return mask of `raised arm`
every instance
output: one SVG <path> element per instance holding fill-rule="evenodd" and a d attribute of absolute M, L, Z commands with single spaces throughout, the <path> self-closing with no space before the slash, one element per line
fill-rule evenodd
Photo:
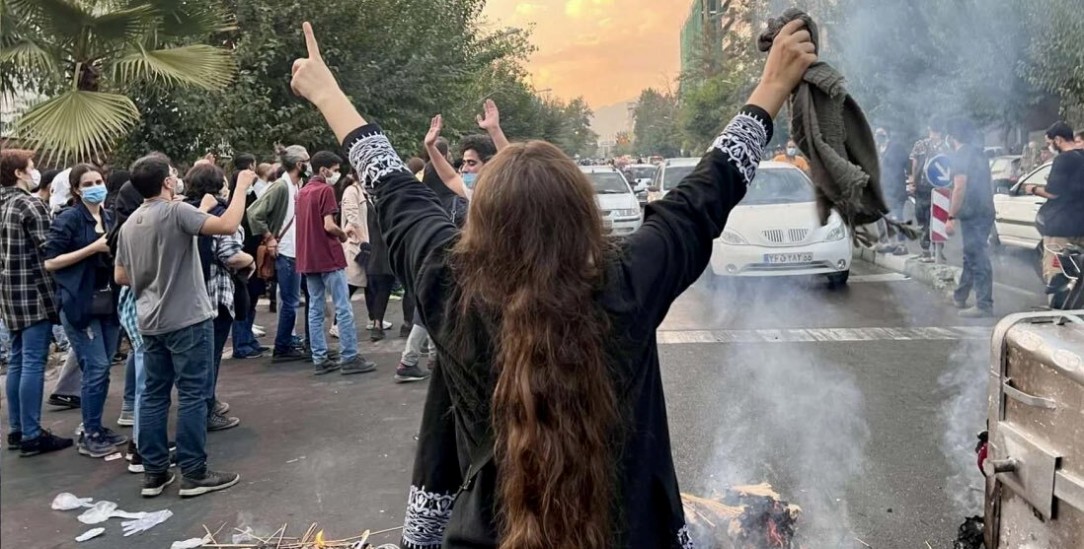
<path fill-rule="evenodd" d="M 446 187 L 460 197 L 468 198 L 465 184 L 460 176 L 444 155 L 440 153 L 436 145 L 442 129 L 442 116 L 438 114 L 432 118 L 430 128 L 425 138 L 424 143 L 434 169 Z"/>
<path fill-rule="evenodd" d="M 761 81 L 743 108 L 714 142 L 694 171 L 663 199 L 649 204 L 646 209 L 644 225 L 625 241 L 626 252 L 621 266 L 631 291 L 653 328 L 661 323 L 674 299 L 699 277 L 710 260 L 714 241 L 723 231 L 730 212 L 745 195 L 747 185 L 755 175 L 764 147 L 771 138 L 773 119 L 810 64 L 816 60 L 815 49 L 800 20 L 783 27 L 776 39 L 768 58 Z"/>
<path fill-rule="evenodd" d="M 219 217 L 210 216 L 204 223 L 200 230 L 200 234 L 209 236 L 222 235 L 232 235 L 236 233 L 241 224 L 245 212 L 247 191 L 249 187 L 256 178 L 255 172 L 251 170 L 245 170 L 239 173 L 236 187 L 226 211 Z M 205 200 L 210 195 L 205 195 Z"/>
<path fill-rule="evenodd" d="M 408 290 L 417 296 L 424 325 L 434 331 L 440 331 L 434 317 L 444 306 L 426 297 L 430 289 L 440 294 L 445 254 L 458 237 L 458 231 L 429 188 L 418 184 L 416 177 L 409 172 L 380 128 L 374 124 L 367 124 L 342 91 L 321 57 L 311 25 L 306 22 L 303 26 L 309 57 L 294 61 L 291 88 L 314 104 L 321 112 L 347 152 L 351 165 L 355 167 L 363 185 L 373 190 L 379 223 L 388 246 L 393 270 Z"/>
<path fill-rule="evenodd" d="M 500 117 L 499 110 L 495 102 L 491 99 L 487 99 L 484 104 L 484 114 L 477 116 L 476 120 L 480 128 L 486 131 L 493 141 L 498 152 L 510 144 L 500 125 Z"/>

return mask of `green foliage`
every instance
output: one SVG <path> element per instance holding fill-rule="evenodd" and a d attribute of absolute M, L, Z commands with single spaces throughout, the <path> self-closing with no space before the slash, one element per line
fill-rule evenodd
<path fill-rule="evenodd" d="M 634 114 L 635 118 L 634 132 L 635 150 L 641 156 L 660 155 L 666 157 L 672 157 L 680 155 L 681 138 L 678 123 L 678 107 L 676 98 L 668 93 L 664 94 L 650 88 L 642 92 L 636 106 Z"/>
<path fill-rule="evenodd" d="M 322 54 L 344 90 L 368 119 L 380 123 L 398 150 L 405 156 L 418 153 L 431 116 L 441 112 L 445 121 L 444 135 L 453 141 L 466 134 L 481 133 L 475 121 L 486 98 L 494 98 L 501 110 L 502 127 L 511 139 L 546 138 L 573 154 L 591 150 L 597 140 L 588 127 L 589 108 L 581 99 L 567 102 L 541 98 L 526 82 L 525 62 L 532 49 L 527 32 L 519 29 L 485 29 L 480 22 L 481 0 L 328 0 L 308 3 L 286 3 L 270 0 L 232 0 L 239 28 L 228 37 L 240 70 L 234 83 L 218 94 L 195 90 L 161 96 L 152 92 L 138 96 L 135 103 L 155 114 L 145 118 L 122 145 L 124 161 L 148 150 L 162 150 L 179 158 L 196 158 L 209 150 L 225 156 L 247 151 L 271 160 L 275 145 L 301 144 L 311 151 L 340 148 L 317 111 L 294 95 L 289 86 L 292 62 L 305 51 L 299 23 L 310 20 L 320 41 Z"/>
<path fill-rule="evenodd" d="M 182 85 L 212 90 L 225 86 L 233 79 L 234 65 L 227 49 L 198 43 L 212 34 L 232 29 L 232 21 L 214 0 L 117 0 L 109 2 L 90 0 L 3 0 L 0 10 L 0 44 L 4 50 L 0 56 L 0 91 L 47 95 L 51 98 L 32 107 L 16 125 L 16 135 L 63 160 L 74 159 L 98 159 L 137 122 L 140 114 L 127 92 L 146 84 L 163 90 Z"/>

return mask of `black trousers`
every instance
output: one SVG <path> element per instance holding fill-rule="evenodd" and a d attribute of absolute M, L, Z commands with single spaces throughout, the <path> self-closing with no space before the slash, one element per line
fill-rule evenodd
<path fill-rule="evenodd" d="M 404 294 L 402 301 L 403 317 L 404 326 L 408 327 L 413 325 L 416 306 L 415 296 L 408 289 Z"/>
<path fill-rule="evenodd" d="M 218 314 L 213 323 L 214 334 L 213 345 L 213 364 L 209 371 L 210 378 L 209 383 L 209 389 L 207 397 L 208 405 L 208 416 L 214 411 L 214 403 L 216 399 L 216 391 L 223 351 L 233 325 L 233 319 L 229 311 L 224 306 L 218 305 Z"/>
<path fill-rule="evenodd" d="M 395 281 L 394 275 L 367 275 L 367 285 L 365 289 L 365 298 L 370 320 L 383 322 L 392 291 Z"/>
<path fill-rule="evenodd" d="M 929 251 L 931 244 L 931 235 L 930 230 L 932 198 L 932 194 L 920 192 L 916 194 L 915 214 L 917 223 L 921 226 L 922 235 L 921 233 L 920 246 L 923 251 Z"/>

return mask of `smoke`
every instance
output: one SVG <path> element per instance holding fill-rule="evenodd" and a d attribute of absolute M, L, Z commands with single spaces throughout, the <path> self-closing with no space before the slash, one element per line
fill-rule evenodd
<path fill-rule="evenodd" d="M 815 547 L 840 546 L 853 535 L 846 493 L 849 482 L 864 473 L 866 460 L 865 449 L 870 437 L 864 411 L 864 397 L 853 376 L 834 364 L 820 359 L 806 346 L 774 343 L 766 353 L 763 345 L 727 345 L 720 361 L 728 371 L 728 378 L 740 381 L 742 387 L 727 392 L 719 417 L 726 419 L 719 424 L 708 466 L 706 487 L 710 493 L 721 493 L 730 486 L 768 481 L 779 488 L 786 487 L 782 497 L 803 507 L 801 536 Z M 759 304 L 754 307 L 743 307 L 747 320 L 758 325 L 785 325 L 781 307 L 763 306 L 780 287 L 759 286 L 742 292 L 741 301 Z M 729 298 L 733 307 L 733 296 L 716 295 L 716 304 Z M 773 463 L 773 458 L 781 458 L 784 463 Z"/>
<path fill-rule="evenodd" d="M 938 380 L 946 399 L 940 414 L 945 430 L 942 441 L 942 449 L 950 468 L 950 475 L 946 480 L 946 490 L 952 498 L 958 516 L 982 515 L 983 506 L 983 477 L 977 468 L 975 448 L 977 443 L 977 434 L 984 429 L 987 412 L 987 373 L 989 361 L 987 347 L 981 340 L 966 341 L 951 355 L 948 362 L 949 368 Z"/>

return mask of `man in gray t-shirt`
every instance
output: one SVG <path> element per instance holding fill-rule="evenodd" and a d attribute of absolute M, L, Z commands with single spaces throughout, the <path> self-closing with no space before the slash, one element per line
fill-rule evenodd
<path fill-rule="evenodd" d="M 145 497 L 156 497 L 176 478 L 169 470 L 167 427 L 171 393 L 175 384 L 178 392 L 177 457 L 182 474 L 181 497 L 190 497 L 231 487 L 239 481 L 239 474 L 213 471 L 207 468 L 205 448 L 208 410 L 207 399 L 211 389 L 213 361 L 213 311 L 201 267 L 197 241 L 198 235 L 232 235 L 238 230 L 245 207 L 245 195 L 256 175 L 250 170 L 241 172 L 229 207 L 219 218 L 204 213 L 218 202 L 209 194 L 199 209 L 175 200 L 176 173 L 164 155 L 152 154 L 137 161 L 131 168 L 131 183 L 146 201 L 127 220 L 119 231 L 115 267 L 115 279 L 118 284 L 131 286 L 135 295 L 139 328 L 144 341 L 145 387 L 139 403 L 137 450 L 143 460 L 145 475 L 140 493 Z"/>

